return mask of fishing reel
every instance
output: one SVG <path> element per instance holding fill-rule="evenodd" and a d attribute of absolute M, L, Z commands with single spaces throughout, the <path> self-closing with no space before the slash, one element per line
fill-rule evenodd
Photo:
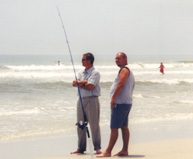
<path fill-rule="evenodd" d="M 87 122 L 80 121 L 77 123 L 76 124 L 79 128 L 83 129 L 85 129 L 83 128 L 87 126 Z"/>

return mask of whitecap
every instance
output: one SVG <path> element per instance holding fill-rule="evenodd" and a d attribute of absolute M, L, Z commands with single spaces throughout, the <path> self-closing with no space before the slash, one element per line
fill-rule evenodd
<path fill-rule="evenodd" d="M 40 113 L 40 109 L 36 108 L 32 109 L 30 109 L 26 110 L 28 109 L 24 110 L 14 110 L 16 111 L 5 110 L 0 112 L 0 116 L 5 116 L 20 115 L 35 115 Z"/>

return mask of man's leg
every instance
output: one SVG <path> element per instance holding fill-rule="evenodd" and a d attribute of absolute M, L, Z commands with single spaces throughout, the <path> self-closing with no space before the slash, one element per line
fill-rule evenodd
<path fill-rule="evenodd" d="M 118 136 L 118 129 L 114 128 L 111 128 L 111 132 L 109 144 L 106 150 L 100 155 L 96 156 L 97 157 L 110 157 L 111 156 L 111 152 L 117 140 Z"/>
<path fill-rule="evenodd" d="M 99 102 L 98 97 L 92 97 L 89 99 L 89 103 L 90 103 L 86 109 L 85 110 L 87 114 L 87 118 L 90 126 L 92 137 L 93 142 L 94 146 L 94 150 L 96 150 L 96 153 L 99 154 L 101 153 L 100 148 L 101 150 L 101 136 L 99 123 L 100 113 L 100 106 Z"/>
<path fill-rule="evenodd" d="M 126 126 L 124 126 L 120 129 L 122 129 L 122 133 L 123 143 L 123 150 L 122 148 L 123 151 L 128 153 L 128 149 L 130 136 L 130 132 L 128 127 Z"/>
<path fill-rule="evenodd" d="M 78 147 L 77 150 L 76 150 L 70 153 L 73 154 L 80 153 L 84 153 L 85 150 L 86 152 L 86 131 L 85 127 L 84 129 L 81 129 L 77 124 L 78 143 Z M 78 101 L 77 104 L 77 122 L 84 121 L 82 110 L 81 104 L 79 99 Z M 85 100 L 82 101 L 85 102 Z M 83 104 L 85 104 L 84 102 Z"/>
<path fill-rule="evenodd" d="M 123 147 L 121 151 L 114 156 L 128 156 L 128 150 L 129 142 L 130 134 L 128 126 L 128 121 L 129 113 L 131 109 L 132 104 L 131 106 L 131 104 L 126 104 L 128 105 L 124 105 L 126 106 L 121 108 L 124 108 L 124 112 L 126 113 L 122 114 L 123 115 L 125 119 L 124 120 L 123 126 L 121 126 L 122 135 L 123 143 Z"/>
<path fill-rule="evenodd" d="M 82 129 L 78 127 L 77 129 L 78 135 L 78 149 L 72 152 L 71 153 L 71 154 L 84 153 L 85 150 L 86 152 L 86 131 L 85 127 L 82 131 Z"/>
<path fill-rule="evenodd" d="M 122 126 L 121 128 L 122 132 L 123 146 L 122 150 L 118 153 L 114 156 L 128 156 L 128 151 L 129 141 L 130 135 L 129 128 L 126 126 Z"/>

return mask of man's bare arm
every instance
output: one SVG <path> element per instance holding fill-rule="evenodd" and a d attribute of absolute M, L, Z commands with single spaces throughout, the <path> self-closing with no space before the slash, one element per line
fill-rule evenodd
<path fill-rule="evenodd" d="M 116 97 L 119 95 L 123 88 L 127 80 L 130 73 L 130 72 L 127 68 L 123 68 L 120 73 L 119 76 L 119 80 L 114 92 L 114 93 L 111 100 L 111 107 L 113 110 L 114 106 Z"/>

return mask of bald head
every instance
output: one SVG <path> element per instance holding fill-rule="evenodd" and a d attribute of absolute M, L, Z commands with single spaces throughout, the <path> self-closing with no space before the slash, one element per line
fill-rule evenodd
<path fill-rule="evenodd" d="M 119 55 L 123 58 L 126 58 L 127 60 L 127 56 L 124 52 L 120 52 L 116 54 Z"/>
<path fill-rule="evenodd" d="M 122 67 L 126 65 L 127 65 L 127 57 L 125 53 L 121 52 L 117 53 L 115 60 L 115 61 L 117 65 L 117 66 Z"/>

